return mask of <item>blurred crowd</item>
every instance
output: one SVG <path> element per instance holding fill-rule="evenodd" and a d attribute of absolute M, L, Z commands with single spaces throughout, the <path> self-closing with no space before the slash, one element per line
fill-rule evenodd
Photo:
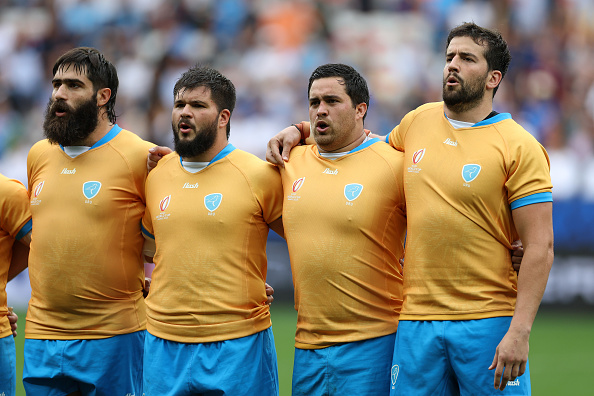
<path fill-rule="evenodd" d="M 316 66 L 333 61 L 354 65 L 367 79 L 373 96 L 365 127 L 384 135 L 409 111 L 424 102 L 440 100 L 446 34 L 453 26 L 468 21 L 499 30 L 510 45 L 513 57 L 509 72 L 495 98 L 495 110 L 509 113 L 544 145 L 551 155 L 555 199 L 579 198 L 594 202 L 594 27 L 594 2 L 590 0 L 163 0 L 0 0 L 0 172 L 26 182 L 26 154 L 33 143 L 42 138 L 41 124 L 51 89 L 51 67 L 59 55 L 75 46 L 93 46 L 103 52 L 118 68 L 120 83 L 117 102 L 118 124 L 157 144 L 172 145 L 170 119 L 173 83 L 191 64 L 207 64 L 219 69 L 235 83 L 238 95 L 237 106 L 232 119 L 231 143 L 263 158 L 267 140 L 284 126 L 307 118 L 307 79 Z"/>

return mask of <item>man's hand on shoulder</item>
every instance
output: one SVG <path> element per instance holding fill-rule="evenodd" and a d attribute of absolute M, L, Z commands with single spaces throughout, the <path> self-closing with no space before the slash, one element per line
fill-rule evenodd
<path fill-rule="evenodd" d="M 156 167 L 159 160 L 166 155 L 174 152 L 170 148 L 163 146 L 156 146 L 149 149 L 147 157 L 147 168 L 148 172 L 149 172 Z"/>
<path fill-rule="evenodd" d="M 297 146 L 302 141 L 302 133 L 298 127 L 294 125 L 291 125 L 280 132 L 270 139 L 267 145 L 266 158 L 269 162 L 280 167 L 284 167 L 284 162 L 287 162 L 289 158 L 289 153 L 293 147 Z"/>

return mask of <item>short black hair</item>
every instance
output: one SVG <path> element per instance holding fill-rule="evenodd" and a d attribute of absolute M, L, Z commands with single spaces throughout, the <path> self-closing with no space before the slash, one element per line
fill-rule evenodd
<path fill-rule="evenodd" d="M 211 97 L 216 106 L 219 113 L 226 108 L 232 115 L 236 101 L 236 91 L 233 83 L 218 71 L 210 67 L 197 65 L 182 74 L 175 84 L 173 91 L 174 100 L 181 90 L 192 89 L 200 87 L 206 87 L 210 89 Z M 230 132 L 230 120 L 227 125 L 227 138 L 229 138 Z"/>
<path fill-rule="evenodd" d="M 344 80 L 346 94 L 350 97 L 354 107 L 361 103 L 365 103 L 369 107 L 370 96 L 366 80 L 351 66 L 343 64 L 327 64 L 317 67 L 309 78 L 308 91 L 308 97 L 314 81 L 322 78 L 333 77 L 338 77 Z M 367 112 L 362 119 L 364 120 L 367 114 Z"/>
<path fill-rule="evenodd" d="M 449 33 L 446 45 L 446 52 L 452 39 L 456 37 L 470 37 L 477 44 L 485 47 L 484 54 L 489 70 L 499 70 L 502 74 L 502 81 L 507 71 L 512 58 L 507 43 L 503 38 L 499 32 L 479 26 L 471 22 L 466 22 L 452 29 Z M 493 97 L 499 87 L 499 86 L 494 88 Z"/>
<path fill-rule="evenodd" d="M 115 105 L 119 83 L 116 67 L 103 56 L 97 49 L 89 47 L 77 47 L 63 54 L 55 63 L 52 71 L 54 76 L 60 70 L 68 70 L 71 66 L 78 73 L 86 75 L 92 83 L 95 92 L 103 88 L 109 88 L 111 91 L 111 95 L 108 101 L 105 105 L 107 115 L 111 123 L 115 124 L 117 117 L 115 113 Z"/>

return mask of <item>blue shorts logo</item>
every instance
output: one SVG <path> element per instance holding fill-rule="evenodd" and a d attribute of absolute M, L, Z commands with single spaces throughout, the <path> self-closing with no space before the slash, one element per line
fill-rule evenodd
<path fill-rule="evenodd" d="M 344 194 L 346 198 L 348 201 L 352 201 L 358 198 L 362 192 L 363 186 L 360 184 L 352 183 L 354 184 L 349 184 L 345 186 L 344 190 Z"/>
<path fill-rule="evenodd" d="M 83 192 L 84 196 L 88 199 L 92 199 L 93 198 L 97 195 L 101 188 L 101 183 L 97 181 L 88 181 L 83 184 Z"/>
<path fill-rule="evenodd" d="M 476 164 L 467 164 L 463 166 L 462 172 L 462 176 L 465 182 L 469 183 L 475 179 L 477 177 L 481 170 L 481 166 Z"/>
<path fill-rule="evenodd" d="M 218 193 L 215 193 L 205 196 L 204 201 L 205 207 L 211 212 L 215 211 L 220 205 L 222 200 L 222 194 Z"/>

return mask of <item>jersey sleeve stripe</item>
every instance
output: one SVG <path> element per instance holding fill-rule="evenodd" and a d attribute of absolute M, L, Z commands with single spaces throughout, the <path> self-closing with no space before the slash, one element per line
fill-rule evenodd
<path fill-rule="evenodd" d="M 510 204 L 511 209 L 513 210 L 523 206 L 525 206 L 537 203 L 549 202 L 553 202 L 552 193 L 550 192 L 544 192 L 542 193 L 536 193 L 516 200 Z"/>
<path fill-rule="evenodd" d="M 19 240 L 29 233 L 32 229 L 32 219 L 29 219 L 21 228 L 14 239 Z"/>
<path fill-rule="evenodd" d="M 154 235 L 149 232 L 144 226 L 141 221 L 140 227 L 141 225 L 141 230 L 144 235 L 154 240 L 155 239 Z"/>

